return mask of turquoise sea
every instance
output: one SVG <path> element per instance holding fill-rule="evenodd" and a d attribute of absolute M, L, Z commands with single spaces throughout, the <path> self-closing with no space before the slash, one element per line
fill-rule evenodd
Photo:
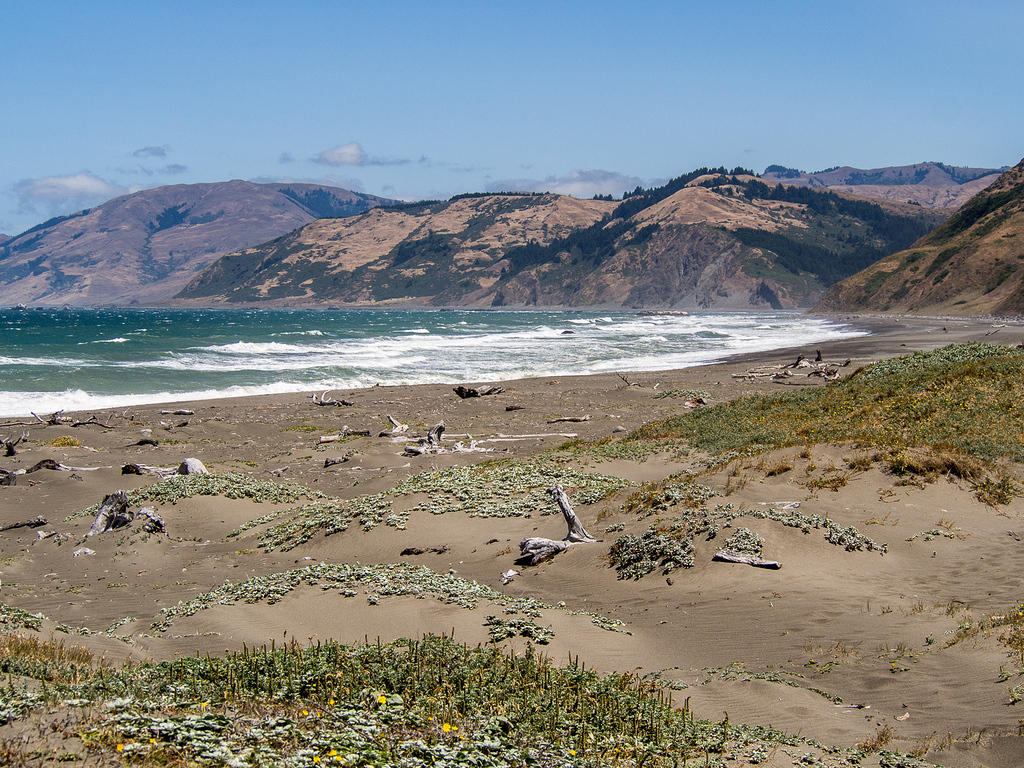
<path fill-rule="evenodd" d="M 429 382 L 482 382 L 532 376 L 680 368 L 719 360 L 733 354 L 856 336 L 865 333 L 834 321 L 787 312 L 671 315 L 647 316 L 624 312 L 547 311 L 258 310 L 0 309 L 0 416 L 106 407 L 173 400 Z"/>

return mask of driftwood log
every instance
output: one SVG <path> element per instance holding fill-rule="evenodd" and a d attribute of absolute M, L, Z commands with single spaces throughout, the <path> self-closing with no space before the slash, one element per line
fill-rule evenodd
<path fill-rule="evenodd" d="M 476 388 L 470 388 L 460 385 L 453 389 L 460 399 L 463 399 L 486 396 L 503 393 L 505 391 L 503 387 L 497 386 L 487 386 Z"/>
<path fill-rule="evenodd" d="M 37 528 L 47 524 L 47 519 L 41 516 L 38 516 L 34 518 L 0 527 L 0 532 L 5 532 L 22 528 Z"/>
<path fill-rule="evenodd" d="M 148 533 L 156 533 L 165 531 L 165 525 L 163 520 L 153 507 L 145 507 L 140 509 L 136 516 L 142 520 L 142 530 Z"/>
<path fill-rule="evenodd" d="M 567 526 L 567 535 L 561 540 L 555 540 L 539 537 L 529 537 L 524 539 L 520 542 L 521 560 L 524 564 L 536 565 L 553 557 L 576 543 L 586 543 L 599 541 L 588 533 L 576 514 L 566 493 L 561 485 L 556 485 L 547 491 L 552 500 L 559 507 Z"/>
<path fill-rule="evenodd" d="M 0 486 L 14 486 L 17 482 L 17 477 L 16 473 L 4 469 L 0 469 Z"/>
<path fill-rule="evenodd" d="M 77 427 L 93 425 L 108 429 L 113 429 L 113 426 L 99 421 L 97 415 L 91 415 L 87 420 L 79 420 L 70 416 L 63 415 L 64 410 L 62 409 L 53 413 L 45 419 L 32 411 L 31 415 L 40 423 L 49 426 L 58 426 L 62 425 L 66 426 Z"/>
<path fill-rule="evenodd" d="M 349 436 L 370 436 L 370 430 L 354 430 L 345 425 L 338 434 L 330 435 L 319 436 L 318 443 L 323 444 L 337 442 Z"/>
<path fill-rule="evenodd" d="M 167 415 L 190 416 L 195 415 L 195 411 L 188 409 L 176 409 L 172 410 L 161 410 L 159 415 Z"/>
<path fill-rule="evenodd" d="M 134 515 L 128 508 L 127 494 L 123 491 L 117 491 L 105 496 L 101 504 L 98 514 L 86 536 L 89 537 L 129 525 L 134 520 Z"/>
<path fill-rule="evenodd" d="M 712 558 L 713 561 L 743 564 L 768 569 L 780 569 L 782 566 L 780 562 L 765 559 L 751 555 L 737 552 L 730 550 L 718 550 Z"/>
<path fill-rule="evenodd" d="M 568 416 L 555 418 L 547 421 L 548 424 L 564 422 L 582 423 L 590 420 L 590 415 L 585 415 L 583 416 Z"/>
<path fill-rule="evenodd" d="M 126 463 L 121 470 L 122 475 L 150 475 L 165 478 L 177 475 L 209 474 L 202 462 L 195 458 L 187 458 L 176 466 L 161 467 L 135 463 Z"/>

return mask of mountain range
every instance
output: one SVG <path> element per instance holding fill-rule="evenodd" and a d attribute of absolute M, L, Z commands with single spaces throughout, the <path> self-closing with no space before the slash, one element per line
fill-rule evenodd
<path fill-rule="evenodd" d="M 262 184 L 239 180 L 216 183 L 163 186 L 119 197 L 93 208 L 52 219 L 0 243 L 0 304 L 90 305 L 105 304 L 163 304 L 220 255 L 280 236 L 323 216 L 347 216 L 393 201 L 348 190 L 314 184 L 282 183 Z"/>
<path fill-rule="evenodd" d="M 621 201 L 585 200 L 550 194 L 475 194 L 458 196 L 448 201 L 381 207 L 355 217 L 317 221 L 276 240 L 222 257 L 187 285 L 177 298 L 195 304 L 502 306 L 522 307 L 585 306 L 726 309 L 811 306 L 827 286 L 917 239 L 945 218 L 945 214 L 916 205 L 865 200 L 825 190 L 765 183 L 747 171 L 703 168 L 676 178 L 661 187 L 635 190 Z"/>
<path fill-rule="evenodd" d="M 948 220 L 907 249 L 891 254 L 831 288 L 816 308 L 823 311 L 862 311 L 911 312 L 934 314 L 988 314 L 1003 315 L 1024 314 L 1024 164 L 1024 159 L 963 206 Z"/>
<path fill-rule="evenodd" d="M 927 162 L 909 165 L 867 169 L 839 166 L 821 171 L 810 173 L 778 165 L 767 166 L 762 179 L 797 186 L 820 187 L 867 197 L 913 203 L 935 208 L 956 209 L 976 194 L 995 181 L 1006 168 L 999 169 L 958 167 L 936 162 Z"/>

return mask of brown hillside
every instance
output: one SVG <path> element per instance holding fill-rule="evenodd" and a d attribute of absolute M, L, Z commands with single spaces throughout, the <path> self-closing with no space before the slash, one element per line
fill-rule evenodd
<path fill-rule="evenodd" d="M 832 287 L 816 308 L 825 311 L 846 311 L 859 310 L 928 313 L 1016 315 L 1024 312 L 1024 167 L 1023 160 L 964 206 L 944 224 L 906 250 L 891 255 Z"/>

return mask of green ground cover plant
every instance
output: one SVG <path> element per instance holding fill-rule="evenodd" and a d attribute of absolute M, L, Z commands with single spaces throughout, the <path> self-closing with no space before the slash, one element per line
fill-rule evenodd
<path fill-rule="evenodd" d="M 216 658 L 187 657 L 160 663 L 127 664 L 116 668 L 88 665 L 88 657 L 44 653 L 39 647 L 11 648 L 17 657 L 57 659 L 45 673 L 19 661 L 22 677 L 0 689 L 0 723 L 37 716 L 41 723 L 55 710 L 76 714 L 75 730 L 89 759 L 99 764 L 234 766 L 238 765 L 345 766 L 613 766 L 650 768 L 760 764 L 779 748 L 795 748 L 806 755 L 801 764 L 835 767 L 859 765 L 867 754 L 857 749 L 831 747 L 772 729 L 696 719 L 686 708 L 674 708 L 670 692 L 660 682 L 628 674 L 596 675 L 576 658 L 561 667 L 529 647 L 522 654 L 491 646 L 469 648 L 446 637 L 429 636 L 422 639 L 351 646 L 329 643 L 248 648 Z M 40 757 L 30 738 L 4 744 L 8 760 L 20 757 L 15 748 Z M 923 766 L 928 764 L 886 751 L 882 765 Z"/>

